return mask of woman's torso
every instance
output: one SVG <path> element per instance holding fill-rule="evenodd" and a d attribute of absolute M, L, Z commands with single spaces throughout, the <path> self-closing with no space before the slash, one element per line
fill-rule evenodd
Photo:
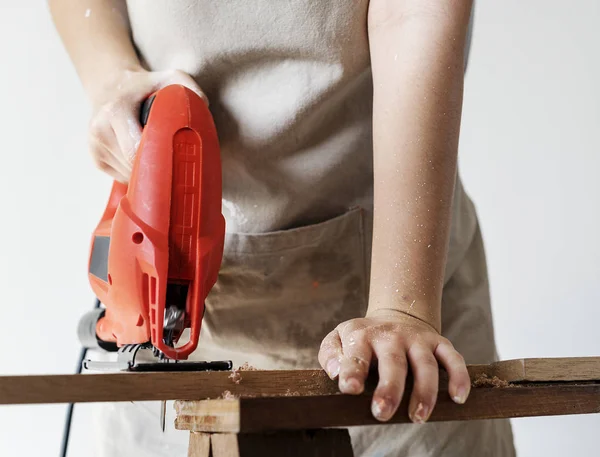
<path fill-rule="evenodd" d="M 237 366 L 245 362 L 264 369 L 318 367 L 316 356 L 322 337 L 342 321 L 363 315 L 367 305 L 372 212 L 372 160 L 371 117 L 372 92 L 367 31 L 368 0 L 239 0 L 127 0 L 135 43 L 149 70 L 179 69 L 191 73 L 208 95 L 221 141 L 223 168 L 223 209 L 227 224 L 225 253 L 218 282 L 208 298 L 199 348 L 193 357 L 207 360 L 232 359 Z M 484 256 L 473 207 L 457 180 L 442 314 L 445 333 L 470 363 L 487 363 L 495 357 Z M 455 457 L 469 455 L 513 457 L 510 429 L 506 422 L 475 421 L 419 426 L 403 425 L 352 429 L 353 444 L 356 456 L 394 456 L 419 455 Z M 187 446 L 186 435 L 172 431 L 161 436 L 149 432 L 155 424 L 160 405 L 107 404 L 100 419 L 100 455 L 183 455 Z"/>
<path fill-rule="evenodd" d="M 180 69 L 192 75 L 207 94 L 220 138 L 223 169 L 223 210 L 227 225 L 225 255 L 219 280 L 208 299 L 200 350 L 204 359 L 212 350 L 236 360 L 255 354 L 257 365 L 297 367 L 315 365 L 319 340 L 338 323 L 363 314 L 367 304 L 373 201 L 372 134 L 372 86 L 367 29 L 368 0 L 317 2 L 313 0 L 254 1 L 164 0 L 128 0 L 128 7 L 134 42 L 145 65 L 152 70 Z M 472 206 L 457 182 L 446 279 L 455 271 L 475 231 L 476 220 Z"/>

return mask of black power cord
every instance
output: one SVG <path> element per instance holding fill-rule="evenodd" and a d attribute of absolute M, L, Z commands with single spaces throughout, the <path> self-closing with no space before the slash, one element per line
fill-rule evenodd
<path fill-rule="evenodd" d="M 60 457 L 67 457 L 69 439 L 70 435 L 74 405 L 73 403 L 69 403 L 67 410 L 64 424 L 62 442 L 61 446 Z M 75 374 L 82 374 L 82 365 L 87 353 L 88 347 L 82 347 L 75 372 Z M 100 308 L 100 300 L 96 299 L 94 309 Z"/>

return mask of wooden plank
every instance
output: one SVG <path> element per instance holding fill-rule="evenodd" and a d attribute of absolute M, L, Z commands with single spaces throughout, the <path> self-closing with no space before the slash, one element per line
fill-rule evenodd
<path fill-rule="evenodd" d="M 239 413 L 240 409 L 239 399 L 232 399 L 228 400 L 220 399 L 215 400 L 193 401 L 179 401 L 175 402 L 176 420 L 178 424 L 177 428 L 184 430 L 196 430 L 211 433 L 237 433 L 241 430 Z"/>
<path fill-rule="evenodd" d="M 231 400 L 177 401 L 176 429 L 234 433 L 254 433 L 275 430 L 294 430 L 331 427 L 344 427 L 358 425 L 373 425 L 379 423 L 371 416 L 370 407 L 371 397 L 367 394 L 357 396 L 333 395 L 294 397 L 244 398 Z M 582 384 L 561 382 L 553 384 L 528 384 L 499 388 L 485 387 L 473 388 L 467 402 L 463 405 L 458 405 L 453 402 L 446 391 L 441 391 L 430 421 L 446 421 L 469 420 L 600 413 L 600 383 L 590 383 Z M 408 423 L 408 391 L 398 411 L 389 423 Z M 212 405 L 220 415 L 218 420 L 212 417 Z M 223 411 L 228 411 L 228 417 L 222 415 Z"/>
<path fill-rule="evenodd" d="M 191 432 L 190 435 L 188 451 L 188 457 L 209 457 L 210 453 L 210 435 L 205 433 Z"/>
<path fill-rule="evenodd" d="M 571 358 L 530 358 L 510 360 L 497 362 L 490 365 L 469 365 L 468 370 L 473 380 L 484 374 L 489 377 L 495 376 L 502 380 L 510 382 L 544 382 L 567 381 L 587 381 L 598 380 L 600 375 L 600 357 L 575 357 Z"/>
<path fill-rule="evenodd" d="M 190 399 L 188 400 L 217 399 L 229 391 L 233 396 L 243 398 L 260 397 L 332 395 L 339 393 L 337 385 L 322 370 L 294 370 L 290 371 L 243 371 L 238 384 L 230 376 L 230 372 L 202 372 L 124 373 L 72 375 L 0 376 L 0 404 L 67 403 Z M 496 376 L 510 382 L 555 380 L 572 381 L 600 380 L 600 357 L 569 359 L 524 359 L 483 366 L 470 366 L 469 370 L 473 380 L 485 373 L 488 377 Z M 367 392 L 373 391 L 373 378 L 367 388 Z"/>
<path fill-rule="evenodd" d="M 582 381 L 589 381 L 598 380 L 598 375 L 600 372 L 600 357 L 589 357 L 585 358 L 524 359 L 525 371 L 524 381 L 538 382 L 539 381 L 571 381 L 575 380 Z"/>
<path fill-rule="evenodd" d="M 211 437 L 211 443 L 212 457 L 236 457 L 245 456 L 245 454 L 241 453 L 238 444 L 238 436 L 234 434 L 212 434 Z"/>
<path fill-rule="evenodd" d="M 104 402 L 218 398 L 228 391 L 239 397 L 331 394 L 338 392 L 337 384 L 329 379 L 322 370 L 292 370 L 290 371 L 249 371 L 241 373 L 242 379 L 238 385 L 230 378 L 231 372 L 123 373 L 71 375 L 0 376 L 0 404 L 11 404 Z"/>

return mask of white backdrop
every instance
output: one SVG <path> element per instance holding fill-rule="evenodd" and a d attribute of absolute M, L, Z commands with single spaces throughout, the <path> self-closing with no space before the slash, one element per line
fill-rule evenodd
<path fill-rule="evenodd" d="M 600 182 L 596 177 L 600 166 L 600 58 L 600 2 L 593 0 L 570 2 L 531 0 L 480 1 L 477 9 L 473 47 L 467 76 L 460 165 L 466 186 L 478 206 L 487 247 L 498 342 L 501 358 L 599 355 L 600 288 L 598 284 L 600 253 Z M 94 304 L 85 271 L 90 235 L 101 214 L 111 182 L 94 169 L 86 148 L 86 132 L 89 109 L 78 81 L 50 21 L 44 2 L 37 0 L 3 1 L 0 7 L 0 40 L 3 60 L 0 75 L 0 130 L 2 150 L 0 166 L 0 342 L 2 353 L 0 374 L 72 372 L 79 349 L 75 331 L 79 316 Z M 524 419 L 513 421 L 519 453 L 521 457 L 598 456 L 597 432 L 600 428 L 600 415 L 592 416 Z M 57 456 L 65 407 L 61 406 L 0 407 L 0 456 Z M 71 457 L 92 455 L 86 441 L 91 434 L 90 406 L 78 405 L 73 433 Z"/>

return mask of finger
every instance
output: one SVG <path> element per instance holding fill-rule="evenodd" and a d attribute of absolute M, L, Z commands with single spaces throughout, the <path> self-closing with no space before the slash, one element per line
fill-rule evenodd
<path fill-rule="evenodd" d="M 395 414 L 403 396 L 404 392 L 408 366 L 406 355 L 402 345 L 399 341 L 394 344 L 390 344 L 390 342 L 374 343 L 373 348 L 378 361 L 379 382 L 374 392 L 371 408 L 373 416 L 380 421 L 387 421 Z"/>
<path fill-rule="evenodd" d="M 142 132 L 142 128 L 139 122 L 133 106 L 129 107 L 123 107 L 119 113 L 111 120 L 111 125 L 114 131 L 115 137 L 121 157 L 121 161 L 125 164 L 128 169 L 131 170 L 137 149 L 141 140 Z"/>
<path fill-rule="evenodd" d="M 92 122 L 90 128 L 89 141 L 92 155 L 100 160 L 105 162 L 119 173 L 128 179 L 131 169 L 128 162 L 121 153 L 116 134 L 111 124 L 113 109 L 106 108 L 99 112 Z"/>
<path fill-rule="evenodd" d="M 107 163 L 101 160 L 94 160 L 96 167 L 101 171 L 105 173 L 114 179 L 120 182 L 127 182 L 124 176 L 112 167 Z"/>
<path fill-rule="evenodd" d="M 321 344 L 318 359 L 320 364 L 331 379 L 335 379 L 339 375 L 340 369 L 340 363 L 342 355 L 342 346 L 339 334 L 337 329 L 335 329 L 324 338 Z"/>
<path fill-rule="evenodd" d="M 427 421 L 436 403 L 439 381 L 439 367 L 431 349 L 421 344 L 415 344 L 408 350 L 408 357 L 414 378 L 414 383 L 413 390 L 409 404 L 409 416 L 413 422 L 421 424 Z"/>
<path fill-rule="evenodd" d="M 372 354 L 371 344 L 368 340 L 366 331 L 361 329 L 350 332 L 345 335 L 342 331 L 341 337 L 343 356 L 341 360 L 341 364 L 339 378 L 339 388 L 342 393 L 353 394 L 360 394 L 364 389 L 364 384 L 368 375 Z"/>
<path fill-rule="evenodd" d="M 128 180 L 130 172 L 115 156 L 106 146 L 97 142 L 91 144 L 92 154 L 94 157 L 98 168 L 105 172 L 115 179 L 121 182 L 126 183 Z"/>
<path fill-rule="evenodd" d="M 449 382 L 448 387 L 449 393 L 454 402 L 458 404 L 464 404 L 466 401 L 470 392 L 471 384 L 470 377 L 463 357 L 455 349 L 450 342 L 443 342 L 438 345 L 435 352 L 435 356 L 449 374 Z"/>

